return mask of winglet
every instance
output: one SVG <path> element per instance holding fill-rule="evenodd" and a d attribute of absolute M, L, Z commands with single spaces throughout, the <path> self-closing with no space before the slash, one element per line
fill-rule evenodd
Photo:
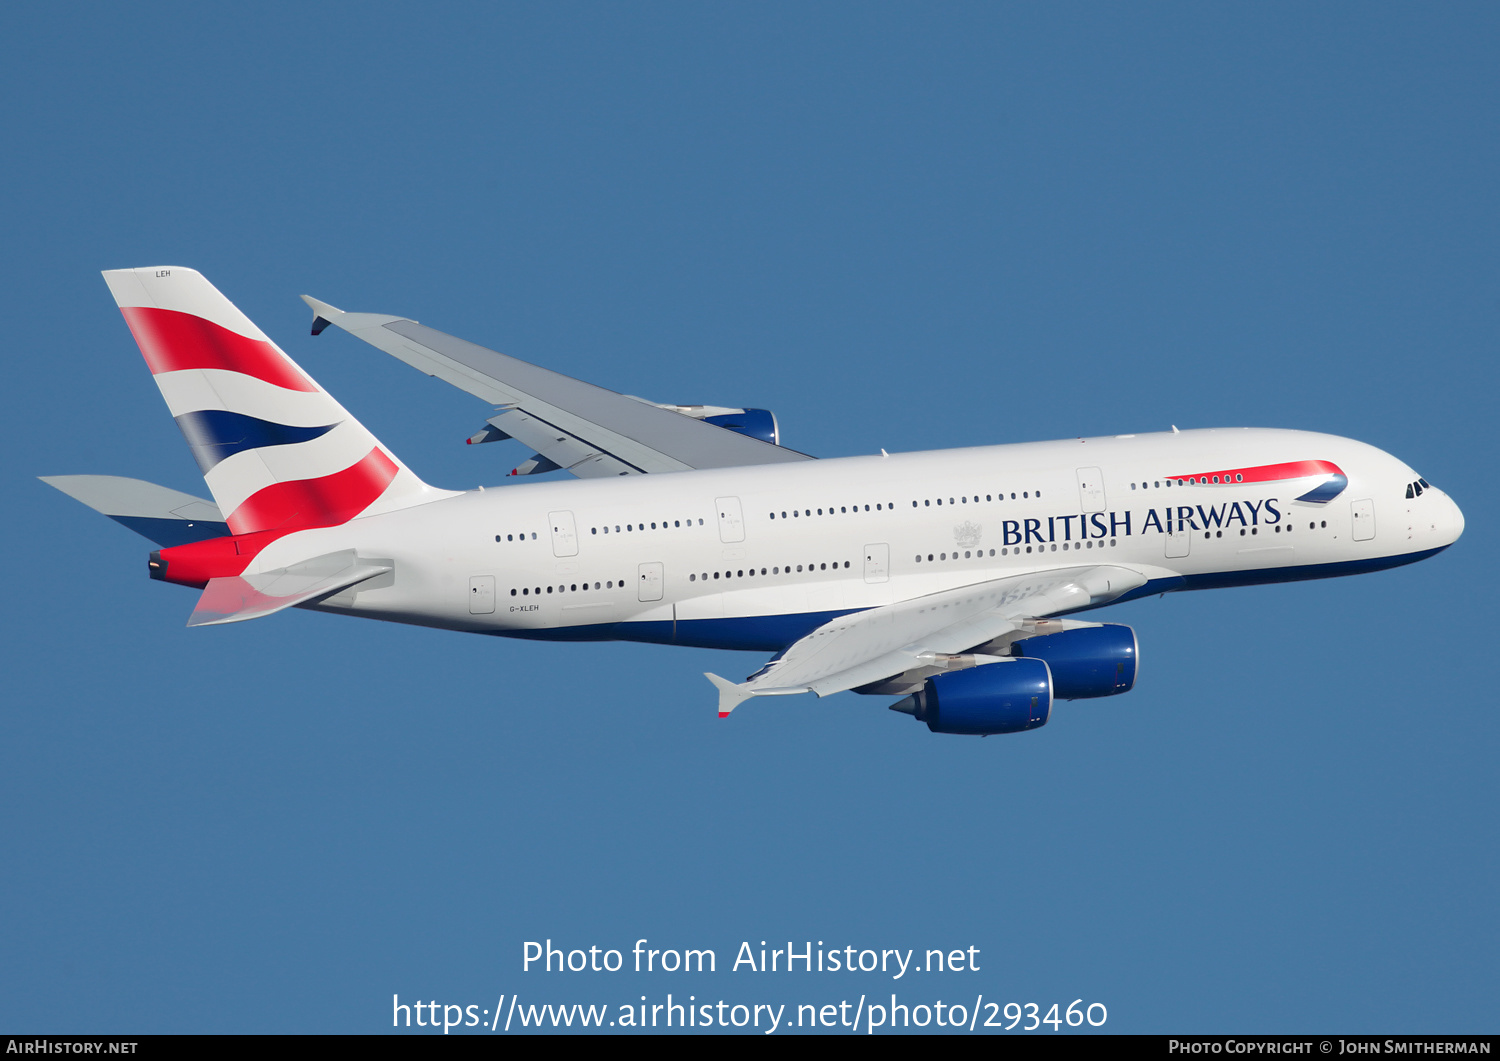
<path fill-rule="evenodd" d="M 755 694 L 744 687 L 731 682 L 715 674 L 705 672 L 705 676 L 719 691 L 718 714 L 720 718 L 726 718 L 742 702 Z"/>
<path fill-rule="evenodd" d="M 314 336 L 320 335 L 338 316 L 343 316 L 343 311 L 304 294 L 302 298 L 315 313 L 310 333 Z"/>

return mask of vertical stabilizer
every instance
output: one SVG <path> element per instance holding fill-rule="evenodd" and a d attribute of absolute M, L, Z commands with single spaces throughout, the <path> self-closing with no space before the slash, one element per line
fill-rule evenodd
<path fill-rule="evenodd" d="M 103 274 L 171 412 L 191 448 L 214 499 L 234 534 L 338 525 L 355 517 L 403 508 L 451 495 L 426 485 L 311 378 L 200 273 L 176 266 L 107 271 Z"/>

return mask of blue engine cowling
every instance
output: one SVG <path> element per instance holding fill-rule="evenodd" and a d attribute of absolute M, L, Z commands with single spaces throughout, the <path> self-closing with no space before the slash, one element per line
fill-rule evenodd
<path fill-rule="evenodd" d="M 755 438 L 773 445 L 779 445 L 779 427 L 773 413 L 767 409 L 746 409 L 736 413 L 704 417 L 705 421 L 720 427 Z"/>
<path fill-rule="evenodd" d="M 1138 642 L 1131 627 L 1118 624 L 1105 625 L 1072 629 L 1013 642 L 1013 651 L 1017 656 L 1046 661 L 1051 669 L 1055 698 L 1067 700 L 1108 696 L 1128 692 L 1135 683 L 1138 666 Z"/>
<path fill-rule="evenodd" d="M 890 709 L 913 715 L 935 733 L 982 735 L 1019 732 L 1041 727 L 1047 722 L 1053 697 L 1052 680 L 1048 665 L 1040 659 L 1019 658 L 1011 661 L 988 664 L 965 670 L 938 674 L 926 680 L 922 689 Z"/>

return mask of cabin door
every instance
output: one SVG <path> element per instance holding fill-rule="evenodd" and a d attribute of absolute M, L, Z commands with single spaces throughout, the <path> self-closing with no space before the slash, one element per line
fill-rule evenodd
<path fill-rule="evenodd" d="M 551 528 L 554 553 L 555 557 L 569 557 L 578 555 L 577 537 L 574 516 L 571 511 L 549 512 L 549 520 Z"/>
<path fill-rule="evenodd" d="M 481 576 L 474 576 L 469 579 L 469 610 L 471 614 L 492 614 L 495 610 L 495 578 L 491 574 Z"/>
<path fill-rule="evenodd" d="M 715 500 L 721 543 L 737 543 L 745 540 L 744 521 L 740 499 L 736 497 L 722 497 Z"/>
<path fill-rule="evenodd" d="M 1080 500 L 1080 511 L 1085 513 L 1105 512 L 1106 502 L 1102 473 L 1097 467 L 1076 469 L 1077 482 Z"/>
<path fill-rule="evenodd" d="M 638 599 L 642 602 L 659 601 L 663 599 L 663 563 L 640 563 L 638 571 Z"/>

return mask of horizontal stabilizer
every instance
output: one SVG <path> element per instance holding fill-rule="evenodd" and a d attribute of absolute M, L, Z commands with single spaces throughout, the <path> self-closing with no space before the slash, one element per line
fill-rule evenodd
<path fill-rule="evenodd" d="M 215 578 L 208 582 L 188 622 L 189 627 L 230 623 L 261 617 L 330 594 L 391 570 L 391 565 L 360 560 L 351 549 L 319 557 L 284 568 L 247 575 Z"/>
<path fill-rule="evenodd" d="M 163 547 L 170 547 L 229 535 L 229 529 L 218 507 L 211 501 L 135 478 L 101 475 L 40 476 L 42 481 Z"/>

